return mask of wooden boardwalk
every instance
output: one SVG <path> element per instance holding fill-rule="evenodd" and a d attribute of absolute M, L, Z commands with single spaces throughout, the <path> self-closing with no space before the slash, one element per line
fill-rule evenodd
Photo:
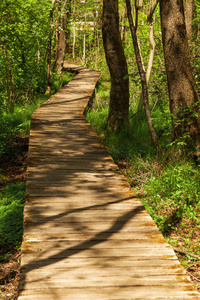
<path fill-rule="evenodd" d="M 21 276 L 18 300 L 38 300 L 121 299 L 171 299 L 178 300 L 200 299 L 199 294 L 194 287 L 185 271 L 180 265 L 171 247 L 165 240 L 141 203 L 134 195 L 126 181 L 90 126 L 85 120 L 83 113 L 85 108 L 98 80 L 99 73 L 95 71 L 77 67 L 79 73 L 71 82 L 52 97 L 32 115 L 32 121 L 28 161 L 26 196 L 26 202 L 24 212 L 24 232 L 22 248 L 21 269 Z"/>

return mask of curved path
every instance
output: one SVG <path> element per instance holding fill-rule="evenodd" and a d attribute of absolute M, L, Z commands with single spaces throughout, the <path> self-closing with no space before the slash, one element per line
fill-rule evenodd
<path fill-rule="evenodd" d="M 165 240 L 141 203 L 135 196 L 126 180 L 121 174 L 97 136 L 85 119 L 83 113 L 100 75 L 98 72 L 71 65 L 64 64 L 66 68 L 71 67 L 79 72 L 73 80 L 52 97 L 32 115 L 32 121 L 28 161 L 26 196 L 26 202 L 24 212 L 24 234 L 22 247 L 21 270 L 21 276 L 18 300 L 37 300 L 122 299 L 170 299 L 179 300 L 200 299 L 199 294 L 193 286 L 185 271 L 180 265 L 171 247 Z"/>

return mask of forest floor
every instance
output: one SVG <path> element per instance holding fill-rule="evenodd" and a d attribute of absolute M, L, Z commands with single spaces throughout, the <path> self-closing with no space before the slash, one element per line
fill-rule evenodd
<path fill-rule="evenodd" d="M 0 261 L 0 299 L 13 300 L 17 300 L 18 291 L 18 287 L 20 276 L 20 260 L 21 252 L 19 248 L 13 247 L 10 245 L 5 246 L 0 248 L 0 256 L 4 255 L 5 259 L 2 261 Z M 24 138 L 19 138 L 15 143 L 15 150 L 16 155 L 8 155 L 3 158 L 1 162 L 0 192 L 5 186 L 10 184 L 14 184 L 18 182 L 25 182 L 26 178 L 27 155 L 28 151 L 28 137 Z M 193 258 L 180 252 L 184 243 L 187 239 L 188 232 L 192 232 L 189 243 L 195 246 L 200 237 L 200 232 L 193 232 L 193 224 L 188 222 L 185 225 L 185 232 L 181 227 L 181 232 L 178 227 L 177 230 L 172 231 L 168 237 L 173 239 L 171 240 L 179 240 L 180 251 L 175 249 L 178 257 L 181 262 L 185 262 L 186 270 L 200 293 L 200 259 L 193 260 Z M 121 171 L 123 172 L 127 165 L 126 161 L 122 161 L 118 164 Z M 170 212 L 167 210 L 163 210 L 163 214 L 167 214 Z"/>
<path fill-rule="evenodd" d="M 20 263 L 21 251 L 18 247 L 11 245 L 0 246 L 0 256 L 4 256 L 6 258 L 2 261 L 0 261 L 0 299 L 12 300 L 16 300 L 18 297 L 18 288 L 20 277 Z M 0 172 L 1 170 L 0 185 L 0 192 L 6 186 L 11 184 L 15 184 L 19 182 L 26 182 L 27 153 L 28 155 L 28 137 L 24 138 L 18 138 L 12 146 L 14 155 L 12 154 L 8 154 L 1 159 Z"/>

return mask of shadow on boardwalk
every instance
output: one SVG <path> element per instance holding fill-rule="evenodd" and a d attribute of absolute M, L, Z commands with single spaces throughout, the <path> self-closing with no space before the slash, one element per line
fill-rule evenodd
<path fill-rule="evenodd" d="M 32 115 L 32 121 L 27 174 L 26 201 L 24 212 L 24 235 L 22 247 L 21 274 L 19 300 L 39 300 L 107 299 L 199 299 L 198 295 L 177 259 L 172 249 L 166 242 L 158 230 L 155 224 L 139 200 L 135 197 L 128 184 L 88 123 L 84 119 L 83 112 L 92 93 L 99 75 L 93 71 L 82 69 L 80 74 L 75 77 L 69 84 L 51 98 L 39 109 Z"/>

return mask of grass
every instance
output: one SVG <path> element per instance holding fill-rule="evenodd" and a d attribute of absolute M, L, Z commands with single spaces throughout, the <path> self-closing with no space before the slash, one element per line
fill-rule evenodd
<path fill-rule="evenodd" d="M 23 229 L 23 211 L 25 195 L 25 183 L 21 182 L 16 184 L 9 185 L 2 189 L 0 196 L 0 248 L 4 249 L 5 245 L 8 249 L 8 246 L 13 247 L 17 247 L 21 244 Z M 0 250 L 0 261 L 5 259 L 9 256 L 9 252 L 3 253 L 2 254 Z"/>
<path fill-rule="evenodd" d="M 13 145 L 16 141 L 16 137 L 21 136 L 25 136 L 29 133 L 30 127 L 31 114 L 46 100 L 48 99 L 48 98 L 44 96 L 40 96 L 35 102 L 30 104 L 30 105 L 24 107 L 20 106 L 16 106 L 13 114 L 10 114 L 5 112 L 1 115 L 1 119 L 0 140 L 1 140 L 0 147 L 0 159 L 2 155 L 13 151 Z"/>
<path fill-rule="evenodd" d="M 151 171 L 150 176 L 142 186 L 145 192 L 143 194 L 143 202 L 158 225 L 162 233 L 166 236 L 170 235 L 171 231 L 178 229 L 177 225 L 180 227 L 182 221 L 186 220 L 190 220 L 199 230 L 200 226 L 200 191 L 199 168 L 194 166 L 191 161 L 172 161 L 164 166 L 163 166 L 158 175 Z"/>

